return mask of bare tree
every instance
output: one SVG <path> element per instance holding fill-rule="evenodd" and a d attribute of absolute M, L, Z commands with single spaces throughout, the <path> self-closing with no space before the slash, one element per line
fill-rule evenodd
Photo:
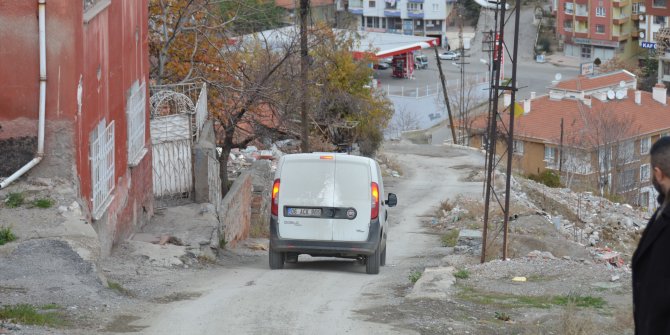
<path fill-rule="evenodd" d="M 597 157 L 597 168 L 595 169 L 596 183 L 602 196 L 609 194 L 616 193 L 617 189 L 622 190 L 621 180 L 628 164 L 634 160 L 634 144 L 633 140 L 636 130 L 630 116 L 616 113 L 613 107 L 616 101 L 609 101 L 600 104 L 596 107 L 582 110 L 585 122 L 583 134 L 584 141 L 592 147 Z"/>
<path fill-rule="evenodd" d="M 159 0 L 152 0 L 150 24 L 152 28 L 151 47 L 153 66 L 152 76 L 156 82 L 207 82 L 209 87 L 208 106 L 210 116 L 214 119 L 218 146 L 222 149 L 219 158 L 223 195 L 228 191 L 227 161 L 232 148 L 243 148 L 263 134 L 267 134 L 271 130 L 282 131 L 283 121 L 287 95 L 295 95 L 293 85 L 281 85 L 282 80 L 293 75 L 288 65 L 297 52 L 297 35 L 288 31 L 282 36 L 247 35 L 243 37 L 230 35 L 228 27 L 235 23 L 235 17 L 225 21 L 220 10 L 220 1 L 194 0 L 179 2 Z"/>
<path fill-rule="evenodd" d="M 415 130 L 419 128 L 419 121 L 416 112 L 407 110 L 407 108 L 403 107 L 396 111 L 392 120 L 388 128 L 388 132 L 395 136 L 399 137 L 402 132 L 411 130 Z"/>

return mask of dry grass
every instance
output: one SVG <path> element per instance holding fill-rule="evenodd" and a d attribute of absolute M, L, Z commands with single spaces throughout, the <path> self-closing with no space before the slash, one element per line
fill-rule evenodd
<path fill-rule="evenodd" d="M 628 306 L 619 307 L 615 309 L 613 317 L 614 317 L 614 323 L 612 326 L 612 333 L 621 334 L 632 334 L 634 329 L 634 324 L 632 306 L 628 305 Z"/>
<path fill-rule="evenodd" d="M 562 313 L 561 313 L 558 333 L 568 335 L 592 335 L 601 334 L 600 329 L 589 314 L 578 308 L 574 302 L 572 302 L 567 304 Z"/>
<path fill-rule="evenodd" d="M 382 154 L 378 154 L 377 157 L 379 161 L 380 162 L 388 167 L 388 169 L 398 172 L 401 175 L 403 175 L 403 171 L 401 165 L 387 156 Z M 381 171 L 384 172 L 386 171 Z"/>
<path fill-rule="evenodd" d="M 269 238 L 270 234 L 269 233 L 269 225 L 256 222 L 252 222 L 250 226 L 249 237 L 252 238 Z"/>

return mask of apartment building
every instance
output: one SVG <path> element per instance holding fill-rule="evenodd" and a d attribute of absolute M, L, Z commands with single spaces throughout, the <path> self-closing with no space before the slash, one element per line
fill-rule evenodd
<path fill-rule="evenodd" d="M 382 1 L 376 0 L 348 0 L 348 13 L 356 15 L 357 27 L 362 31 L 382 32 L 431 37 L 438 38 L 441 46 L 446 44 L 447 19 L 457 1 L 453 0 L 386 0 Z"/>
<path fill-rule="evenodd" d="M 637 56 L 640 35 L 632 16 L 634 9 L 639 10 L 639 3 L 634 0 L 554 0 L 553 7 L 556 18 L 556 32 L 559 43 L 559 48 L 562 48 L 564 55 L 574 57 L 584 61 L 593 61 L 597 58 L 604 62 L 616 56 L 624 60 L 632 59 Z"/>
<path fill-rule="evenodd" d="M 654 204 L 655 193 L 650 182 L 650 161 L 649 150 L 652 144 L 662 136 L 670 135 L 670 111 L 667 106 L 666 88 L 658 85 L 650 92 L 636 90 L 637 81 L 635 76 L 625 71 L 619 71 L 591 77 L 584 77 L 557 83 L 546 95 L 538 96 L 531 94 L 531 98 L 521 102 L 523 114 L 516 117 L 513 151 L 513 167 L 522 174 L 538 174 L 550 169 L 560 174 L 562 183 L 567 187 L 580 191 L 593 191 L 600 194 L 618 194 L 628 202 L 648 208 Z M 487 138 L 487 119 L 483 116 L 474 120 L 470 130 L 470 146 L 482 148 Z M 496 148 L 496 153 L 506 160 L 506 144 L 501 139 Z M 508 125 L 508 117 L 503 116 L 504 123 Z"/>
<path fill-rule="evenodd" d="M 643 51 L 641 57 L 646 56 L 647 52 L 654 53 L 658 48 L 659 31 L 663 28 L 669 28 L 670 5 L 668 0 L 647 0 L 643 1 L 635 2 L 632 5 L 633 20 L 637 23 L 639 42 L 640 47 Z M 659 81 L 670 82 L 670 53 L 664 52 L 658 54 L 661 64 L 659 75 Z"/>

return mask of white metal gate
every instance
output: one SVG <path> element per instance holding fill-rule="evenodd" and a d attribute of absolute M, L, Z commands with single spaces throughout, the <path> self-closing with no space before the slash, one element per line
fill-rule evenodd
<path fill-rule="evenodd" d="M 190 201 L 193 188 L 191 128 L 189 115 L 185 114 L 157 116 L 151 120 L 151 132 L 153 152 L 153 182 L 154 194 L 158 208 Z"/>

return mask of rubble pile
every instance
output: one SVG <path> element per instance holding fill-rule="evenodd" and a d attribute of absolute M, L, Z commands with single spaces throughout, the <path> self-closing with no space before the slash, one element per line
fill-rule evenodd
<path fill-rule="evenodd" d="M 649 214 L 644 211 L 636 209 L 627 204 L 614 203 L 604 198 L 594 195 L 590 192 L 575 192 L 566 188 L 551 188 L 531 180 L 519 179 L 515 181 L 518 187 L 512 187 L 516 197 L 526 202 L 532 202 L 552 224 L 566 236 L 579 243 L 594 247 L 613 247 L 630 256 L 636 245 L 636 241 L 647 221 Z M 551 213 L 543 212 L 548 208 L 554 209 Z"/>
<path fill-rule="evenodd" d="M 227 168 L 228 172 L 231 179 L 238 177 L 242 172 L 250 167 L 255 160 L 270 160 L 273 173 L 276 169 L 276 165 L 279 159 L 285 154 L 300 152 L 300 141 L 289 139 L 287 140 L 278 141 L 272 144 L 269 150 L 264 150 L 260 149 L 255 146 L 249 146 L 243 149 L 234 148 L 230 151 Z"/>

